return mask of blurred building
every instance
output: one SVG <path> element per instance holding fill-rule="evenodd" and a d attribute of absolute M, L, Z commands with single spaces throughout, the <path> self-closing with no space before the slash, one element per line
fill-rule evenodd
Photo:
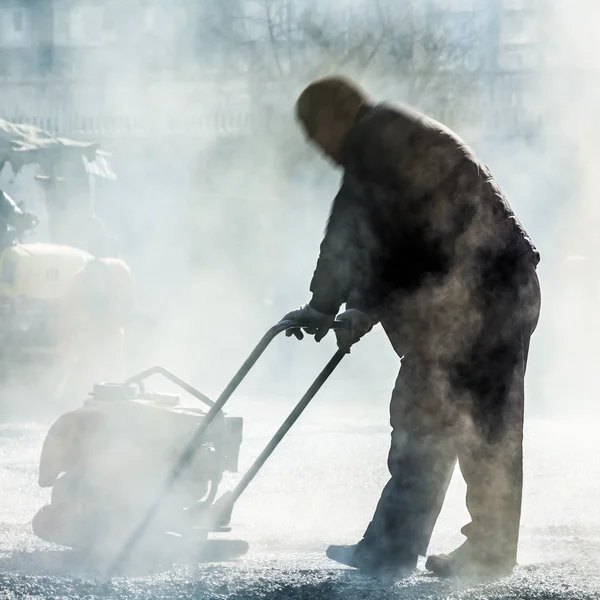
<path fill-rule="evenodd" d="M 84 2 L 76 0 L 0 0 L 0 114 L 7 119 L 35 124 L 61 134 L 103 137 L 154 136 L 166 134 L 214 136 L 225 130 L 244 128 L 246 115 L 243 94 L 236 82 L 224 82 L 215 71 L 205 67 L 210 62 L 198 43 L 198 4 L 189 0 L 92 0 Z M 225 104 L 232 109 L 223 111 Z"/>
<path fill-rule="evenodd" d="M 526 94 L 541 66 L 540 35 L 541 13 L 545 0 L 415 0 L 401 4 L 388 0 L 371 3 L 360 0 L 344 0 L 335 6 L 309 0 L 223 0 L 218 2 L 179 0 L 0 0 L 0 114 L 6 118 L 30 122 L 68 135 L 80 133 L 116 136 L 160 129 L 184 135 L 248 128 L 250 91 L 243 82 L 243 72 L 263 70 L 267 79 L 294 73 L 294 56 L 317 44 L 332 48 L 355 47 L 365 40 L 357 38 L 354 24 L 379 18 L 382 5 L 397 12 L 398 27 L 413 27 L 412 31 L 396 31 L 378 52 L 393 57 L 400 69 L 424 70 L 435 67 L 438 78 L 466 88 L 471 84 L 469 79 L 456 80 L 457 69 L 473 73 L 472 80 L 488 90 L 477 97 L 487 111 L 515 119 L 515 127 L 523 127 L 524 107 L 533 105 Z M 437 29 L 437 40 L 415 30 L 419 18 L 430 30 Z M 453 106 L 453 93 L 448 87 L 440 101 L 447 112 Z"/>
<path fill-rule="evenodd" d="M 472 73 L 472 79 L 451 80 L 446 105 L 442 107 L 442 120 L 452 122 L 456 96 L 464 96 L 471 81 L 476 87 L 476 103 L 466 120 L 484 115 L 487 122 L 485 126 L 492 133 L 500 133 L 504 136 L 530 137 L 539 125 L 539 114 L 534 110 L 537 104 L 532 97 L 538 85 L 538 79 L 542 75 L 543 39 L 539 34 L 545 20 L 546 0 L 427 0 L 422 3 L 425 21 L 433 19 L 444 23 L 450 51 L 454 53 L 454 61 L 448 61 L 452 73 L 468 71 Z"/>

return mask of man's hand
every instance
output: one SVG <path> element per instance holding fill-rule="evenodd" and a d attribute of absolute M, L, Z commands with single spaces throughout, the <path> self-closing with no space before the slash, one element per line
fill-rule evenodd
<path fill-rule="evenodd" d="M 320 342 L 328 332 L 332 325 L 336 315 L 327 315 L 316 310 L 307 304 L 300 308 L 285 315 L 282 320 L 287 320 L 297 322 L 305 332 L 310 335 L 314 335 L 315 341 Z M 286 331 L 286 336 L 294 335 L 299 341 L 304 337 L 301 329 L 291 329 Z"/>
<path fill-rule="evenodd" d="M 365 335 L 372 330 L 374 324 L 371 318 L 365 313 L 356 309 L 349 309 L 338 316 L 336 320 L 345 322 L 347 326 L 344 328 L 336 329 L 335 332 L 338 348 L 346 353 L 350 353 L 351 346 L 357 342 Z"/>

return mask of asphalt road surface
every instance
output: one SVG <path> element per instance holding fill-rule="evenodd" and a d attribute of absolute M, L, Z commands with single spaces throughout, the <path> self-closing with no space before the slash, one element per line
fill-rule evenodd
<path fill-rule="evenodd" d="M 242 558 L 218 563 L 156 566 L 109 579 L 70 552 L 37 539 L 31 532 L 30 519 L 48 499 L 48 491 L 37 488 L 37 469 L 40 450 L 49 418 L 35 419 L 29 414 L 5 420 L 0 426 L 0 599 L 72 598 L 89 600 L 98 598 L 147 599 L 204 598 L 329 600 L 440 598 L 578 598 L 600 598 L 600 423 L 593 419 L 553 422 L 529 418 L 526 439 L 526 482 L 519 566 L 511 577 L 493 582 L 444 581 L 427 575 L 421 563 L 419 574 L 395 583 L 372 580 L 328 561 L 323 552 L 329 543 L 351 543 L 358 540 L 371 515 L 386 477 L 385 462 L 389 434 L 384 400 L 370 405 L 331 398 L 331 387 L 306 412 L 240 500 L 233 514 L 233 537 L 249 541 L 251 550 Z M 258 399 L 241 396 L 233 408 L 247 420 L 240 467 L 248 466 L 295 401 L 291 398 Z M 468 521 L 464 503 L 464 485 L 457 471 L 429 551 L 449 551 L 462 542 L 460 527 Z M 227 475 L 223 489 L 234 485 L 237 475 Z"/>

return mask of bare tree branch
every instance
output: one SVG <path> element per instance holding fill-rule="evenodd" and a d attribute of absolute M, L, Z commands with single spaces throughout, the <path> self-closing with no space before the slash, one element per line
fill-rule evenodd
<path fill-rule="evenodd" d="M 423 3 L 393 0 L 365 0 L 359 10 L 321 2 L 308 9 L 300 0 L 220 0 L 217 18 L 221 28 L 212 26 L 210 31 L 222 32 L 225 50 L 231 57 L 231 64 L 244 63 L 249 76 L 265 81 L 279 82 L 285 87 L 287 80 L 305 80 L 324 70 L 350 72 L 356 76 L 368 75 L 396 80 L 404 85 L 409 103 L 443 104 L 453 93 L 456 98 L 475 93 L 481 67 L 477 61 L 483 30 L 472 14 L 448 10 L 426 13 L 422 12 Z"/>

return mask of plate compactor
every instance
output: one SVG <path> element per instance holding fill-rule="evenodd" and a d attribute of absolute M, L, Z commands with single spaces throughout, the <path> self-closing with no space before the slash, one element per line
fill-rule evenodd
<path fill-rule="evenodd" d="M 243 425 L 243 418 L 226 416 L 223 410 L 225 404 L 269 344 L 280 332 L 300 327 L 291 321 L 282 321 L 268 331 L 215 402 L 162 367 L 154 367 L 132 377 L 122 384 L 98 384 L 82 407 L 63 415 L 50 427 L 42 449 L 39 472 L 39 486 L 51 489 L 51 502 L 35 515 L 32 525 L 34 533 L 43 540 L 83 551 L 104 564 L 110 574 L 121 569 L 135 550 L 136 556 L 162 558 L 183 552 L 187 558 L 218 560 L 223 540 L 208 540 L 208 533 L 229 532 L 233 505 L 345 355 L 338 350 L 234 489 L 216 497 L 224 472 L 237 473 Z M 146 392 L 144 381 L 154 375 L 161 375 L 205 405 L 205 409 L 182 406 L 177 396 Z M 223 558 L 244 554 L 248 548 L 247 542 L 229 539 Z M 333 328 L 345 326 L 336 321 Z"/>

